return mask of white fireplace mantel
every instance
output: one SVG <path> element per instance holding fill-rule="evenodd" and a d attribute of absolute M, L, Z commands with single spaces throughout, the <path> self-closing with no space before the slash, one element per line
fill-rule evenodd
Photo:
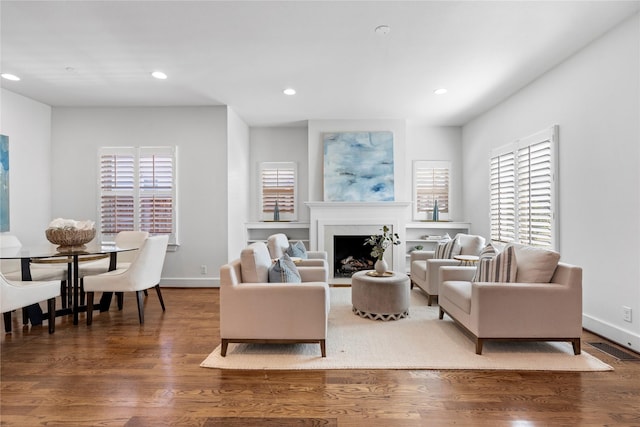
<path fill-rule="evenodd" d="M 331 231 L 341 226 L 352 227 L 375 226 L 373 232 L 383 225 L 388 225 L 392 227 L 393 232 L 404 233 L 406 221 L 410 214 L 408 210 L 411 204 L 410 202 L 304 202 L 310 208 L 310 227 L 309 231 L 310 247 L 314 250 L 331 252 L 332 248 L 327 243 Z M 404 271 L 404 255 L 405 248 L 404 241 L 401 237 L 401 245 L 393 248 L 393 252 L 398 252 L 392 258 L 391 262 L 393 270 Z M 330 259 L 333 253 L 328 253 Z"/>

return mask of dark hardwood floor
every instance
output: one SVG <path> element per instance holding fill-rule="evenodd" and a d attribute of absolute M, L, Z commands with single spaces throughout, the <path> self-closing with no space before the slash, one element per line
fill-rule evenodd
<path fill-rule="evenodd" d="M 162 289 L 168 311 L 162 313 L 155 292 L 150 292 L 145 303 L 145 325 L 139 326 L 135 300 L 132 294 L 125 295 L 125 307 L 121 313 L 114 306 L 109 313 L 96 313 L 91 327 L 86 326 L 84 313 L 78 326 L 73 325 L 70 318 L 57 318 L 55 335 L 48 335 L 46 327 L 22 327 L 18 313 L 13 314 L 13 334 L 4 335 L 1 342 L 1 425 L 6 426 L 287 426 L 367 426 L 404 427 L 453 425 L 486 426 L 640 426 L 640 362 L 622 362 L 590 346 L 588 342 L 604 340 L 585 331 L 583 349 L 615 367 L 613 372 L 578 373 L 400 370 L 274 371 L 223 371 L 198 367 L 200 363 L 219 343 L 218 318 L 219 291 L 215 289 Z"/>

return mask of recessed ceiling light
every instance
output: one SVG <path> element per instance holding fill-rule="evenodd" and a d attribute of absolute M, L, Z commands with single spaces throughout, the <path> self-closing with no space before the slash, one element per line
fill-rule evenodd
<path fill-rule="evenodd" d="M 13 81 L 20 81 L 20 78 L 17 76 L 12 74 L 6 73 L 2 73 L 0 76 L 5 79 Z"/>
<path fill-rule="evenodd" d="M 296 90 L 292 88 L 287 88 L 283 90 L 283 93 L 286 95 L 290 95 L 288 96 L 294 95 L 296 94 Z"/>
<path fill-rule="evenodd" d="M 376 27 L 374 31 L 378 34 L 385 35 L 390 33 L 391 29 L 388 25 L 381 25 L 377 27 Z"/>
<path fill-rule="evenodd" d="M 167 75 L 163 72 L 159 71 L 155 71 L 151 73 L 152 76 L 157 79 L 161 79 L 162 80 L 167 79 Z"/>
<path fill-rule="evenodd" d="M 434 94 L 438 95 L 442 95 L 447 93 L 449 91 L 445 88 L 441 88 L 434 90 Z"/>

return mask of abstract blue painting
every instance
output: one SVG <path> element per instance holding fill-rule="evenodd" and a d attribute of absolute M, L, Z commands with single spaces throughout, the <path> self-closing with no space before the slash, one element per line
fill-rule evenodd
<path fill-rule="evenodd" d="M 9 145 L 8 136 L 4 135 L 0 135 L 0 232 L 10 231 L 9 191 Z"/>
<path fill-rule="evenodd" d="M 327 133 L 323 134 L 324 146 L 324 201 L 359 202 L 394 201 L 394 174 L 393 133 L 389 131 L 379 131 L 377 132 L 351 132 Z"/>

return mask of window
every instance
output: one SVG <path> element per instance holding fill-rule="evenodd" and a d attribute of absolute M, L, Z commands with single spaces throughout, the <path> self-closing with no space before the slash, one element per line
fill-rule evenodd
<path fill-rule="evenodd" d="M 274 220 L 274 211 L 277 203 L 279 213 L 279 218 L 286 221 L 297 220 L 297 166 L 295 162 L 264 162 L 260 164 L 260 219 L 264 221 Z"/>
<path fill-rule="evenodd" d="M 439 219 L 447 221 L 450 217 L 450 177 L 451 163 L 447 161 L 415 161 L 413 165 L 414 199 L 414 207 L 413 216 L 414 220 L 430 220 L 433 216 L 433 211 L 436 200 L 438 205 Z"/>
<path fill-rule="evenodd" d="M 557 235 L 556 189 L 558 132 L 555 126 L 492 151 L 490 165 L 490 201 L 491 235 L 492 240 L 508 243 L 515 242 L 529 245 L 558 250 Z"/>
<path fill-rule="evenodd" d="M 103 242 L 112 242 L 118 232 L 128 230 L 138 230 L 147 231 L 152 235 L 169 235 L 169 244 L 177 245 L 176 178 L 176 147 L 102 147 L 99 152 L 99 168 L 100 172 L 99 193 L 100 230 Z"/>

